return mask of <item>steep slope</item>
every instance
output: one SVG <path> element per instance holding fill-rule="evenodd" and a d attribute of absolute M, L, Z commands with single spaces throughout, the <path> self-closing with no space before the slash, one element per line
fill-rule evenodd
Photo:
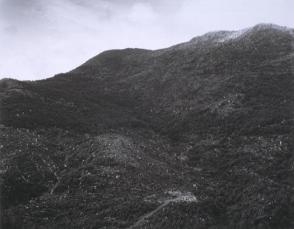
<path fill-rule="evenodd" d="M 294 182 L 293 132 L 294 92 L 294 33 L 292 29 L 273 25 L 262 24 L 240 31 L 225 31 L 209 33 L 182 44 L 156 51 L 137 49 L 113 50 L 102 53 L 88 61 L 73 71 L 40 81 L 26 82 L 5 79 L 0 82 L 1 152 L 1 169 L 5 228 L 57 228 L 292 228 L 294 224 Z M 171 201 L 178 197 L 171 197 L 173 192 L 191 195 L 196 201 Z"/>

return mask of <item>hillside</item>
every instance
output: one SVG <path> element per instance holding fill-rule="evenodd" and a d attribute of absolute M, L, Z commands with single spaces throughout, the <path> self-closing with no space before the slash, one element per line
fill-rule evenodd
<path fill-rule="evenodd" d="M 274 228 L 294 228 L 294 156 L 293 152 L 294 96 L 294 30 L 276 25 L 262 24 L 241 31 L 222 31 L 208 33 L 181 44 L 160 50 L 127 49 L 106 51 L 94 57 L 76 69 L 41 81 L 18 81 L 4 78 L 0 82 L 0 165 L 2 201 L 2 228 L 45 228 L 137 228 L 163 229 L 174 228 Z"/>

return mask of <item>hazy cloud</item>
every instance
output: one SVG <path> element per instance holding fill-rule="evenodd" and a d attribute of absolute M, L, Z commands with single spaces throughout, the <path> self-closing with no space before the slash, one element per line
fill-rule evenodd
<path fill-rule="evenodd" d="M 0 0 L 0 77 L 12 77 L 22 79 L 38 79 L 51 76 L 57 73 L 67 71 L 79 65 L 86 60 L 104 50 L 116 48 L 135 47 L 154 49 L 161 48 L 187 40 L 193 37 L 212 30 L 231 30 L 245 28 L 261 22 L 269 22 L 294 27 L 294 17 L 292 12 L 294 5 L 293 0 L 162 0 L 35 0 Z"/>

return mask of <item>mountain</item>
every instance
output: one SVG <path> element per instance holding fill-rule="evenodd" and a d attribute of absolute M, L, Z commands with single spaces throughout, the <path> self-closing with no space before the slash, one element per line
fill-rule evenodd
<path fill-rule="evenodd" d="M 17 228 L 110 228 L 149 229 L 188 228 L 242 228 L 294 228 L 294 156 L 293 152 L 294 96 L 294 29 L 268 24 L 260 24 L 241 31 L 226 31 L 212 32 L 175 46 L 155 51 L 139 49 L 112 50 L 101 53 L 72 71 L 39 81 L 19 81 L 5 78 L 0 81 L 0 169 L 2 193 L 2 223 L 4 229 Z"/>

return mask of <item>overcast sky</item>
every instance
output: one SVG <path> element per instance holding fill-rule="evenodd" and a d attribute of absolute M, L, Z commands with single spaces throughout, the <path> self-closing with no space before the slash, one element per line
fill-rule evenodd
<path fill-rule="evenodd" d="M 193 37 L 210 31 L 221 30 L 236 30 L 252 26 L 258 23 L 273 23 L 285 26 L 294 27 L 294 0 L 289 0 L 0 0 L 0 78 L 7 77 L 32 80 L 49 77 L 55 74 L 71 70 L 102 51 L 110 49 L 133 47 L 153 49 L 163 48 L 171 45 L 189 40 Z"/>

